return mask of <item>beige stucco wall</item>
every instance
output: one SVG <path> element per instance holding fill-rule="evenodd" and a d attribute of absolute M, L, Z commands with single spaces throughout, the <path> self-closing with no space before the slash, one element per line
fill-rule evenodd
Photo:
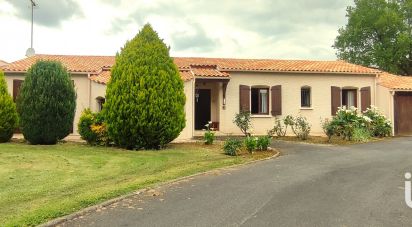
<path fill-rule="evenodd" d="M 394 120 L 394 109 L 393 96 L 388 88 L 384 87 L 378 84 L 376 88 L 377 92 L 377 99 L 376 106 L 380 111 L 383 114 L 391 121 L 393 126 Z M 393 129 L 393 135 L 394 133 L 394 127 Z"/>
<path fill-rule="evenodd" d="M 282 117 L 290 114 L 295 115 L 300 115 L 306 117 L 312 125 L 311 135 L 323 135 L 323 131 L 320 124 L 321 119 L 331 118 L 331 86 L 358 88 L 369 86 L 371 87 L 372 105 L 375 105 L 375 77 L 370 76 L 327 74 L 309 74 L 261 73 L 243 73 L 235 72 L 231 74 L 231 79 L 227 87 L 226 110 L 220 109 L 220 131 L 229 134 L 241 134 L 240 130 L 232 123 L 235 114 L 239 112 L 239 85 L 258 86 L 267 86 L 282 85 Z M 275 118 L 270 115 L 263 116 L 252 116 L 252 123 L 255 134 L 266 134 L 268 130 L 273 127 Z M 302 86 L 310 86 L 312 95 L 312 108 L 303 110 L 300 106 L 301 97 L 300 90 Z M 269 95 L 269 111 L 272 109 L 271 104 L 271 98 Z M 360 106 L 360 95 L 358 90 L 358 106 Z"/>
<path fill-rule="evenodd" d="M 98 104 L 97 99 L 98 97 L 102 97 L 105 98 L 106 94 L 106 85 L 97 83 L 93 81 L 91 81 L 91 89 L 90 104 L 90 108 L 93 112 L 97 112 L 98 110 Z"/>
<path fill-rule="evenodd" d="M 190 80 L 192 81 L 188 81 L 184 82 L 184 92 L 186 96 L 185 112 L 186 114 L 186 125 L 184 129 L 182 131 L 177 139 L 178 140 L 184 140 L 189 139 L 193 137 L 194 123 L 194 80 Z"/>
<path fill-rule="evenodd" d="M 89 99 L 90 93 L 89 95 L 90 89 L 90 80 L 88 79 L 86 74 L 73 74 L 72 73 L 71 78 L 74 82 L 77 95 L 77 101 L 76 99 L 77 104 L 76 109 L 74 122 L 73 129 L 74 129 L 73 134 L 78 135 L 77 128 L 77 124 L 79 120 L 82 110 L 89 107 Z M 24 74 L 20 73 L 5 73 L 6 83 L 7 81 L 8 90 L 11 95 L 13 94 L 13 80 L 17 79 L 20 80 L 24 80 Z"/>
<path fill-rule="evenodd" d="M 195 89 L 210 89 L 211 91 L 211 121 L 214 122 L 219 122 L 220 115 L 219 106 L 221 102 L 220 95 L 221 88 L 220 87 L 220 83 L 214 82 L 206 82 L 202 81 L 204 82 L 199 82 L 195 83 Z"/>

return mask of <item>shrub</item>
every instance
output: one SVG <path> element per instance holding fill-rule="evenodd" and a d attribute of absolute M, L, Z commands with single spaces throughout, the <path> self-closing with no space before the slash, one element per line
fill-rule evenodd
<path fill-rule="evenodd" d="M 326 120 L 321 120 L 321 126 L 324 132 L 327 136 L 328 138 L 328 142 L 330 142 L 332 137 L 335 133 L 336 129 L 336 126 L 334 121 L 330 121 L 329 119 L 324 119 Z"/>
<path fill-rule="evenodd" d="M 235 118 L 233 121 L 233 122 L 241 131 L 245 136 L 250 136 L 251 124 L 251 116 L 250 112 L 245 111 L 239 112 L 241 113 L 236 114 Z"/>
<path fill-rule="evenodd" d="M 0 69 L 0 143 L 8 142 L 12 138 L 14 129 L 17 127 L 18 119 L 18 117 L 15 104 L 7 90 L 7 86 L 6 82 L 4 78 L 4 74 Z"/>
<path fill-rule="evenodd" d="M 205 125 L 206 127 L 206 131 L 204 135 L 205 144 L 208 145 L 212 145 L 214 141 L 215 137 L 215 133 L 210 130 L 210 124 L 213 122 L 207 122 L 209 123 Z"/>
<path fill-rule="evenodd" d="M 272 136 L 280 137 L 284 137 L 286 135 L 287 131 L 287 129 L 289 125 L 286 124 L 282 125 L 282 122 L 277 116 L 275 120 L 275 124 L 274 126 L 268 133 L 269 136 L 274 137 Z M 285 122 L 285 121 L 286 120 L 282 121 Z"/>
<path fill-rule="evenodd" d="M 298 138 L 302 140 L 307 140 L 310 133 L 311 127 L 309 123 L 305 117 L 299 116 L 295 118 L 292 116 L 287 116 L 285 120 L 287 123 L 287 124 L 291 126 L 293 132 L 296 136 Z"/>
<path fill-rule="evenodd" d="M 98 113 L 94 113 L 89 109 L 85 109 L 82 113 L 78 125 L 78 131 L 82 139 L 86 140 L 87 143 L 91 145 L 100 145 L 105 146 L 110 145 L 111 141 L 108 135 L 107 130 L 106 124 L 104 122 L 104 115 L 102 112 Z"/>
<path fill-rule="evenodd" d="M 376 107 L 372 107 L 370 108 L 369 108 L 365 111 L 363 113 L 364 116 L 370 119 L 370 129 L 372 136 L 378 137 L 382 137 L 389 136 L 392 134 L 392 126 L 390 121 L 382 114 L 379 111 Z"/>
<path fill-rule="evenodd" d="M 251 153 L 257 148 L 257 139 L 256 137 L 248 136 L 244 141 L 245 146 L 247 150 L 248 150 L 250 154 Z"/>
<path fill-rule="evenodd" d="M 228 155 L 232 156 L 236 156 L 238 155 L 238 151 L 241 149 L 242 145 L 242 141 L 235 139 L 230 139 L 226 140 L 223 147 L 224 151 L 225 154 Z"/>
<path fill-rule="evenodd" d="M 73 84 L 67 71 L 60 62 L 52 61 L 37 61 L 28 71 L 17 98 L 17 109 L 20 116 L 20 126 L 25 139 L 32 144 L 56 144 L 58 140 L 61 140 L 71 133 L 75 113 L 76 101 L 76 95 Z"/>
<path fill-rule="evenodd" d="M 116 55 L 115 63 L 111 71 L 111 79 L 107 86 L 106 100 L 105 107 L 107 128 L 110 136 L 114 141 L 117 146 L 129 149 L 158 149 L 162 148 L 177 137 L 185 126 L 185 114 L 184 110 L 185 98 L 183 83 L 177 67 L 169 55 L 169 49 L 159 37 L 149 24 L 146 24 L 136 37 L 126 43 L 119 54 Z"/>
<path fill-rule="evenodd" d="M 256 145 L 257 149 L 261 151 L 266 151 L 268 148 L 270 144 L 271 140 L 269 136 L 262 136 L 258 137 Z"/>
<path fill-rule="evenodd" d="M 370 132 L 369 130 L 363 127 L 356 127 L 355 129 L 354 127 L 352 139 L 353 140 L 357 142 L 365 142 L 369 141 L 371 137 Z"/>

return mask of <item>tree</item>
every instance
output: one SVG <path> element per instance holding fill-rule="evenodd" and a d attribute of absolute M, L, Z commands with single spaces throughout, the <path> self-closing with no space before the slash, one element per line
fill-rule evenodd
<path fill-rule="evenodd" d="M 181 79 L 177 68 L 169 54 L 169 49 L 163 42 L 149 24 L 146 24 L 136 37 L 126 43 L 119 54 L 116 55 L 116 60 L 111 72 L 111 79 L 107 87 L 105 110 L 107 127 L 109 135 L 116 145 L 128 149 L 159 149 L 176 138 L 185 126 L 185 114 L 184 110 L 185 98 L 183 83 Z"/>
<path fill-rule="evenodd" d="M 354 63 L 370 67 L 377 67 L 383 70 L 397 74 L 408 75 L 412 75 L 412 1 L 408 0 L 355 0 L 355 6 L 348 6 L 347 13 L 348 22 L 346 27 L 339 29 L 339 34 L 335 41 L 334 47 L 337 51 L 338 58 Z"/>
<path fill-rule="evenodd" d="M 12 98 L 8 92 L 6 82 L 4 78 L 4 74 L 0 69 L 0 143 L 7 142 L 12 138 L 14 129 L 17 127 L 18 119 L 17 111 L 16 110 L 16 106 Z"/>
<path fill-rule="evenodd" d="M 73 84 L 67 71 L 60 62 L 52 61 L 37 61 L 28 71 L 17 98 L 17 109 L 20 116 L 20 124 L 22 132 L 26 140 L 33 144 L 56 144 L 58 140 L 61 140 L 72 132 L 76 103 L 76 95 Z"/>

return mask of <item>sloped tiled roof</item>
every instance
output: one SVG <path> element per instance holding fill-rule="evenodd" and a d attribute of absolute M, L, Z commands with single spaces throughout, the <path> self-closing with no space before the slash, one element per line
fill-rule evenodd
<path fill-rule="evenodd" d="M 383 72 L 385 73 L 380 74 L 378 84 L 379 84 L 384 87 L 394 90 L 412 90 L 412 76 L 402 76 L 394 75 L 389 73 Z"/>
<path fill-rule="evenodd" d="M 230 77 L 230 72 L 235 71 L 277 72 L 293 72 L 316 73 L 334 73 L 364 75 L 375 75 L 381 72 L 378 70 L 348 63 L 344 61 L 318 61 L 296 60 L 281 60 L 259 59 L 240 59 L 218 58 L 201 58 L 175 57 L 173 62 L 178 66 L 182 79 L 186 81 L 196 77 L 226 78 Z M 25 72 L 38 60 L 51 60 L 60 61 L 71 73 L 91 73 L 91 80 L 101 83 L 107 83 L 110 77 L 109 70 L 104 70 L 111 68 L 115 62 L 115 56 L 87 56 L 65 55 L 45 55 L 39 54 L 31 57 L 19 60 L 1 68 L 6 72 Z"/>
<path fill-rule="evenodd" d="M 2 60 L 0 60 L 0 67 L 7 65 L 8 63 Z"/>

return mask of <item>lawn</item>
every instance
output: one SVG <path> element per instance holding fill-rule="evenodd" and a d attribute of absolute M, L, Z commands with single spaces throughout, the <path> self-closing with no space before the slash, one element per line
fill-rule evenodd
<path fill-rule="evenodd" d="M 271 152 L 233 157 L 223 155 L 220 145 L 207 146 L 200 144 L 175 144 L 164 150 L 158 151 L 128 151 L 114 148 L 94 147 L 73 143 L 68 143 L 51 146 L 33 146 L 15 142 L 13 143 L 0 144 L 0 226 L 19 226 L 36 225 L 57 217 L 63 216 L 99 202 L 143 188 L 184 176 L 220 167 L 243 163 L 254 159 L 267 157 L 273 154 Z"/>

